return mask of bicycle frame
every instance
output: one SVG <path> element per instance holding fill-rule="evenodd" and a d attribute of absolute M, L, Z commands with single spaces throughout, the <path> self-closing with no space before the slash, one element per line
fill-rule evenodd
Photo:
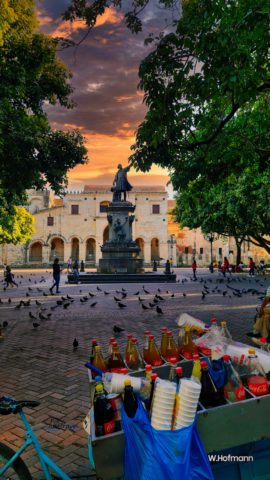
<path fill-rule="evenodd" d="M 27 432 L 25 435 L 26 441 L 8 462 L 4 466 L 0 471 L 0 478 L 8 469 L 21 454 L 24 451 L 31 445 L 33 445 L 41 465 L 44 475 L 44 480 L 54 480 L 49 471 L 49 468 L 58 475 L 61 480 L 71 480 L 69 476 L 63 472 L 61 468 L 56 464 L 45 454 L 40 445 L 23 411 L 20 411 L 19 414 L 25 426 Z"/>

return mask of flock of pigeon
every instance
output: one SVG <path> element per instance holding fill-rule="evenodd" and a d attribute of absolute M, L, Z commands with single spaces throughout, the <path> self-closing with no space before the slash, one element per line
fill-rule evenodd
<path fill-rule="evenodd" d="M 14 307 L 16 311 L 23 309 L 29 309 L 28 316 L 32 323 L 33 329 L 37 330 L 43 321 L 50 320 L 53 314 L 59 309 L 68 310 L 75 303 L 77 306 L 87 304 L 90 309 L 96 308 L 102 301 L 103 296 L 111 297 L 112 301 L 120 310 L 128 308 L 127 300 L 133 297 L 137 299 L 139 307 L 142 312 L 153 310 L 158 315 L 164 315 L 166 302 L 170 299 L 180 295 L 185 299 L 189 294 L 183 291 L 171 292 L 168 289 L 163 291 L 158 287 L 155 292 L 150 292 L 150 288 L 143 286 L 137 291 L 129 294 L 125 288 L 117 289 L 114 291 L 109 291 L 98 286 L 95 287 L 95 293 L 90 291 L 86 293 L 83 292 L 80 285 L 78 286 L 79 298 L 76 294 L 63 296 L 58 293 L 56 300 L 48 291 L 48 287 L 41 288 L 40 284 L 45 283 L 46 279 L 44 275 L 36 280 L 37 274 L 30 272 L 28 282 L 32 284 L 26 287 L 25 298 L 14 305 L 14 300 L 10 296 L 6 299 L 0 297 L 0 316 L 1 314 L 1 306 L 7 304 Z M 235 276 L 224 278 L 212 278 L 206 277 L 196 280 L 197 284 L 202 284 L 201 297 L 201 301 L 206 301 L 209 296 L 219 294 L 229 299 L 233 297 L 241 298 L 245 295 L 256 295 L 260 301 L 264 297 L 267 277 L 251 278 Z M 247 281 L 253 284 L 253 287 L 248 288 L 241 288 L 240 284 Z M 183 278 L 177 283 L 195 282 L 194 278 Z M 26 277 L 22 275 L 17 275 L 19 285 L 23 282 L 27 281 Z M 4 320 L 0 325 L 0 328 L 4 329 L 8 327 L 8 321 Z M 118 333 L 124 329 L 115 325 L 113 328 L 114 333 Z M 74 350 L 78 349 L 77 339 L 74 339 L 73 346 Z M 264 287 L 264 291 L 254 288 L 254 283 L 258 287 Z M 47 297 L 44 302 L 40 301 L 40 296 Z M 6 286 L 2 289 L 6 293 Z M 38 299 L 34 297 L 38 293 Z M 36 310 L 31 310 L 33 306 Z"/>

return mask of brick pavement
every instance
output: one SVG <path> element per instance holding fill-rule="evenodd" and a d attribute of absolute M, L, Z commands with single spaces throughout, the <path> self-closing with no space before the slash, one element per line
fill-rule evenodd
<path fill-rule="evenodd" d="M 9 394 L 18 399 L 26 398 L 40 400 L 41 404 L 38 408 L 26 411 L 37 435 L 47 453 L 73 478 L 85 478 L 92 474 L 87 457 L 87 437 L 82 427 L 82 421 L 88 410 L 89 405 L 87 372 L 83 363 L 88 359 L 91 340 L 96 337 L 106 353 L 108 339 L 113 333 L 112 327 L 116 324 L 138 337 L 139 345 L 142 344 L 143 331 L 147 328 L 158 337 L 162 326 L 167 326 L 177 335 L 175 319 L 180 313 L 187 312 L 207 322 L 214 313 L 219 321 L 226 320 L 234 339 L 247 342 L 246 332 L 251 329 L 256 305 L 261 302 L 256 295 L 244 294 L 242 298 L 234 297 L 224 283 L 219 283 L 221 278 L 216 274 L 211 276 L 203 269 L 198 271 L 198 280 L 212 278 L 208 284 L 211 290 L 218 286 L 219 291 L 206 296 L 205 300 L 201 300 L 202 283 L 190 281 L 190 270 L 186 269 L 176 270 L 181 283 L 166 285 L 147 284 L 145 288 L 150 291 L 149 295 L 143 294 L 142 285 L 101 285 L 102 292 L 97 291 L 96 285 L 61 285 L 61 295 L 52 297 L 43 295 L 37 288 L 47 293 L 51 283 L 50 274 L 45 272 L 46 283 L 40 283 L 41 272 L 24 271 L 18 288 L 0 292 L 0 323 L 6 320 L 10 323 L 4 331 L 4 339 L 0 343 L 0 394 Z M 0 417 L 0 439 L 12 447 L 21 445 L 23 440 L 23 431 L 19 416 Z M 231 286 L 242 289 L 255 288 L 263 292 L 270 281 L 265 277 L 251 278 L 239 275 L 234 277 Z M 161 294 L 165 300 L 160 302 L 165 315 L 159 315 L 152 309 L 143 311 L 138 298 L 134 293 L 139 290 L 146 306 L 152 299 L 158 287 L 162 290 Z M 37 460 L 30 449 L 23 456 L 36 480 L 42 479 Z M 66 311 L 61 305 L 54 310 L 49 310 L 63 294 L 72 296 L 75 300 Z M 128 306 L 120 311 L 112 296 L 123 288 L 127 290 L 127 298 L 122 301 Z M 37 321 L 41 325 L 35 330 L 29 316 L 29 311 L 34 315 L 52 313 L 51 319 Z M 16 310 L 15 306 L 19 301 L 31 298 L 31 306 Z M 79 300 L 90 291 L 97 296 L 83 304 Z M 125 334 L 119 334 L 118 343 L 124 348 L 126 341 Z M 75 336 L 79 342 L 78 351 L 73 352 L 72 344 Z M 94 300 L 98 302 L 94 309 L 89 306 Z M 229 291 L 225 297 L 221 294 L 225 290 Z M 111 292 L 106 296 L 103 290 Z M 41 306 L 34 304 L 37 299 Z M 182 284 L 181 279 L 189 280 Z M 12 303 L 7 303 L 10 296 Z M 40 308 L 48 308 L 41 312 Z M 170 296 L 174 291 L 175 297 Z M 184 291 L 188 296 L 183 297 Z"/>

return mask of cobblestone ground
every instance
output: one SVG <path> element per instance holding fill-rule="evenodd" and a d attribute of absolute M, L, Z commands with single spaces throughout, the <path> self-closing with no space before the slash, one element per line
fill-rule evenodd
<path fill-rule="evenodd" d="M 130 284 L 100 285 L 101 291 L 97 290 L 97 285 L 77 285 L 73 286 L 65 284 L 66 276 L 62 276 L 61 295 L 50 296 L 51 274 L 47 271 L 15 271 L 16 279 L 19 283 L 19 287 L 5 290 L 0 286 L 0 323 L 6 320 L 9 325 L 3 330 L 4 338 L 0 343 L 0 394 L 9 394 L 18 399 L 26 398 L 42 401 L 38 408 L 26 411 L 37 435 L 47 453 L 73 478 L 90 478 L 91 473 L 87 453 L 87 436 L 82 427 L 82 421 L 89 409 L 89 392 L 87 372 L 84 363 L 88 358 L 91 340 L 96 337 L 106 352 L 108 338 L 113 335 L 113 326 L 118 325 L 126 330 L 118 336 L 118 343 L 124 348 L 127 332 L 136 335 L 140 345 L 146 328 L 159 337 L 161 326 L 170 327 L 176 336 L 177 332 L 175 320 L 180 313 L 187 312 L 207 322 L 214 313 L 219 321 L 226 320 L 234 339 L 247 343 L 246 332 L 251 330 L 256 307 L 261 301 L 258 297 L 262 296 L 270 281 L 267 277 L 249 277 L 245 275 L 233 275 L 229 280 L 230 284 L 215 272 L 212 276 L 204 269 L 198 270 L 198 282 L 191 281 L 190 269 L 176 269 L 177 284 L 144 284 L 148 294 L 143 291 L 142 285 Z M 9 415 L 0 417 L 0 439 L 14 448 L 22 445 L 24 432 L 18 416 Z M 136 294 L 138 290 L 147 307 L 159 288 L 163 299 L 159 303 L 164 313 L 159 315 L 154 309 L 143 310 Z M 42 479 L 38 464 L 32 450 L 23 455 L 35 479 Z M 54 308 L 57 301 L 68 294 L 75 300 L 66 308 L 61 305 Z M 118 292 L 126 288 L 127 296 L 123 301 L 125 308 L 120 309 L 113 297 L 122 297 Z M 210 292 L 202 301 L 203 281 L 207 281 Z M 21 300 L 30 300 L 30 306 L 15 308 Z M 241 297 L 235 296 L 229 286 L 244 291 Z M 79 348 L 74 353 L 72 344 L 75 337 L 79 340 Z M 253 288 L 262 294 L 244 293 Z M 33 328 L 33 321 L 40 324 L 37 328 Z M 84 296 L 90 298 L 86 302 L 82 301 Z M 89 297 L 88 292 L 95 294 L 93 298 Z M 96 306 L 90 307 L 93 302 L 97 302 Z M 46 280 L 41 283 L 42 275 Z M 30 314 L 38 319 L 31 319 Z M 40 314 L 47 319 L 40 319 Z"/>

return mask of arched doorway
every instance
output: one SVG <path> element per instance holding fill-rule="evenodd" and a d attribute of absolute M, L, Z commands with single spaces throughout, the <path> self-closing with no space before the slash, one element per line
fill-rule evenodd
<path fill-rule="evenodd" d="M 104 229 L 103 236 L 103 244 L 105 244 L 105 242 L 109 240 L 109 226 L 108 226 Z"/>
<path fill-rule="evenodd" d="M 79 261 L 79 239 L 75 237 L 76 238 L 72 238 L 71 245 L 71 257 L 74 262 L 76 260 Z"/>
<path fill-rule="evenodd" d="M 158 261 L 160 260 L 159 249 L 159 240 L 157 238 L 153 238 L 151 241 L 151 261 Z"/>
<path fill-rule="evenodd" d="M 91 238 L 89 239 L 87 239 L 86 246 L 86 256 L 85 260 L 89 262 L 95 262 L 96 256 L 96 243 L 95 239 Z"/>
<path fill-rule="evenodd" d="M 61 238 L 57 237 L 56 237 L 51 240 L 50 260 L 50 261 L 54 261 L 55 258 L 59 258 L 59 261 L 64 261 L 64 242 Z"/>
<path fill-rule="evenodd" d="M 135 240 L 140 249 L 140 251 L 138 257 L 139 258 L 144 259 L 144 240 L 142 238 L 138 238 Z"/>
<path fill-rule="evenodd" d="M 30 246 L 29 257 L 29 261 L 32 262 L 42 262 L 42 243 L 40 242 L 35 242 Z"/>

